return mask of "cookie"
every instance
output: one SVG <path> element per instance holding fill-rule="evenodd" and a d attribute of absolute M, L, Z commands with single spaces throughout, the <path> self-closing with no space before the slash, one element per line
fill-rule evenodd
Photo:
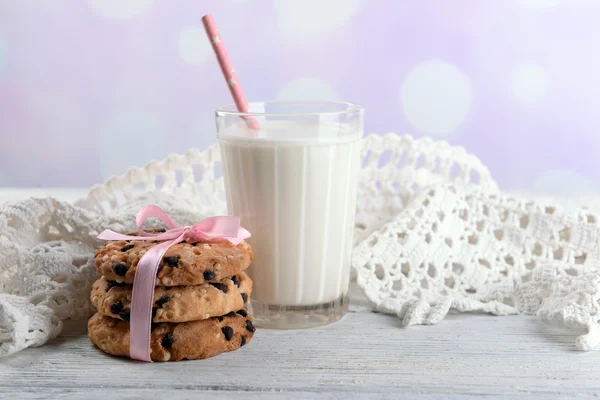
<path fill-rule="evenodd" d="M 187 359 L 202 359 L 212 357 L 221 353 L 235 350 L 248 343 L 252 338 L 255 330 L 251 316 L 243 309 L 235 313 L 200 321 L 195 321 L 180 323 L 169 323 L 153 324 L 150 341 L 152 361 L 177 361 Z M 88 334 L 91 341 L 104 352 L 117 356 L 129 357 L 129 324 L 130 323 L 95 313 L 88 322 Z"/>
<path fill-rule="evenodd" d="M 244 241 L 236 246 L 227 241 L 221 241 L 214 243 L 207 243 L 186 241 L 171 246 L 167 251 L 160 264 L 156 280 L 156 286 L 169 286 L 198 285 L 208 281 L 219 281 L 227 277 L 238 275 L 249 266 L 253 259 L 253 252 L 251 246 Z M 109 280 L 133 284 L 136 268 L 140 258 L 152 247 L 158 242 L 130 240 L 132 241 L 112 241 L 105 244 L 95 255 L 95 262 L 98 272 Z"/>
<path fill-rule="evenodd" d="M 153 302 L 153 322 L 182 322 L 207 319 L 214 316 L 220 316 L 242 308 L 252 291 L 252 280 L 242 271 L 241 273 L 230 278 L 225 278 L 218 282 L 210 282 L 192 286 L 164 287 L 155 287 Z M 91 301 L 100 314 L 128 321 L 130 316 L 132 285 L 118 284 L 103 277 L 93 284 L 91 295 Z"/>

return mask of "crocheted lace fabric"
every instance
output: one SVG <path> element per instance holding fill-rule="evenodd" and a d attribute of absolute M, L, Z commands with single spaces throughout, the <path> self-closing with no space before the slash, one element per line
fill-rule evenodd
<path fill-rule="evenodd" d="M 599 317 L 600 273 L 598 267 L 600 235 L 600 213 L 555 199 L 531 201 L 502 194 L 487 170 L 476 157 L 447 143 L 390 134 L 384 136 L 370 135 L 365 139 L 364 160 L 359 193 L 352 276 L 377 311 L 397 314 L 406 325 L 439 323 L 451 309 L 462 312 L 478 311 L 501 315 L 520 313 L 535 314 L 548 321 L 558 321 L 581 335 L 576 340 L 576 349 L 589 350 L 600 341 Z M 84 199 L 72 204 L 51 199 L 32 199 L 0 206 L 0 356 L 5 356 L 30 346 L 39 346 L 59 334 L 65 319 L 86 319 L 92 312 L 89 299 L 91 284 L 97 278 L 92 254 L 102 243 L 94 238 L 104 228 L 122 231 L 134 229 L 134 216 L 142 205 L 158 204 L 181 223 L 192 224 L 206 216 L 226 213 L 218 147 L 214 146 L 204 151 L 194 150 L 137 168 L 92 189 Z"/>

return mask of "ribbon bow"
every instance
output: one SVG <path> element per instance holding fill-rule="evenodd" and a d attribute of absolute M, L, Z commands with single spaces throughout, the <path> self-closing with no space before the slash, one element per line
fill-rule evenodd
<path fill-rule="evenodd" d="M 231 216 L 219 216 L 207 218 L 192 226 L 182 226 L 175 221 L 160 208 L 154 205 L 141 208 L 136 217 L 136 223 L 139 236 L 124 235 L 110 230 L 105 230 L 96 237 L 103 240 L 118 240 L 157 241 L 162 242 L 150 248 L 140 260 L 137 266 L 133 285 L 130 316 L 130 358 L 142 361 L 151 362 L 150 353 L 150 340 L 152 316 L 152 307 L 156 274 L 163 256 L 171 246 L 187 239 L 207 242 L 224 239 L 236 245 L 250 236 L 249 232 L 240 226 L 240 218 Z M 145 231 L 141 228 L 144 221 L 151 217 L 158 218 L 169 228 L 166 232 L 158 234 Z"/>

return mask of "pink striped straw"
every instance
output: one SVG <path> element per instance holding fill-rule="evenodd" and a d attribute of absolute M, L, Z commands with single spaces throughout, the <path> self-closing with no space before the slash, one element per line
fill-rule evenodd
<path fill-rule="evenodd" d="M 248 104 L 241 87 L 224 45 L 221 39 L 213 18 L 209 13 L 201 18 L 209 40 L 212 45 L 214 51 L 225 79 L 235 103 L 237 110 L 244 113 L 248 112 Z M 258 129 L 259 125 L 256 119 L 244 116 L 248 126 L 253 129 Z"/>

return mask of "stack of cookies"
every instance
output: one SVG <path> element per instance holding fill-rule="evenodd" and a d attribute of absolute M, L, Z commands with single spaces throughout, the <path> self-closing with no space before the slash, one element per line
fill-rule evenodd
<path fill-rule="evenodd" d="M 151 334 L 151 360 L 156 361 L 174 361 L 186 359 L 201 359 L 237 349 L 250 341 L 255 329 L 246 307 L 252 288 L 252 281 L 244 271 L 250 264 L 253 258 L 252 247 L 244 241 L 236 246 L 226 241 L 214 243 L 192 242 L 188 240 L 170 247 L 163 258 L 157 274 L 152 314 L 153 318 Z M 156 242 L 131 240 L 109 242 L 95 254 L 95 264 L 102 277 L 95 282 L 92 289 L 91 300 L 97 311 L 88 322 L 88 330 L 91 341 L 105 352 L 113 355 L 129 357 L 129 323 L 133 281 L 139 260 Z"/>

